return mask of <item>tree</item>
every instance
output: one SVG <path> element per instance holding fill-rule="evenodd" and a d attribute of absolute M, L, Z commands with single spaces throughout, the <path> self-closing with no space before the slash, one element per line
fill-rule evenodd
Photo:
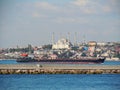
<path fill-rule="evenodd" d="M 50 44 L 46 45 L 43 45 L 42 48 L 45 49 L 52 49 L 52 45 Z"/>

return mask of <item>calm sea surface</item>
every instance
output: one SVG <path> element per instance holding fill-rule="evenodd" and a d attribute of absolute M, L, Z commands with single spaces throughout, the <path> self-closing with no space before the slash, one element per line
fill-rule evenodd
<path fill-rule="evenodd" d="M 95 75 L 77 74 L 71 75 L 73 74 L 56 74 L 58 75 L 52 74 L 53 75 L 48 74 L 44 74 L 30 75 L 22 74 L 24 75 L 0 75 L 0 90 L 120 90 L 120 75 L 118 74 L 103 74 Z"/>
<path fill-rule="evenodd" d="M 18 75 L 14 74 L 12 75 L 0 75 L 0 90 L 120 90 L 120 74 L 100 74 L 96 75 L 78 74 L 51 74 L 53 75 L 47 74 L 40 74 L 34 75 L 26 74 Z M 120 65 L 120 61 L 106 61 L 102 64 L 84 64 L 87 65 Z M 14 60 L 0 60 L 0 64 L 25 64 L 23 63 L 18 63 Z M 55 64 L 58 65 L 81 65 L 79 64 Z M 35 63 L 27 63 L 30 64 L 37 64 Z M 50 65 L 52 65 L 51 63 Z"/>
<path fill-rule="evenodd" d="M 55 64 L 58 65 L 120 65 L 120 61 L 106 61 L 102 64 Z M 33 63 L 34 62 L 30 63 L 32 62 L 22 63 L 18 62 L 20 63 L 16 62 L 16 60 L 0 60 L 0 64 L 37 64 L 40 62 L 35 62 Z M 45 64 L 47 63 L 39 63 L 41 64 Z M 48 63 L 51 65 L 53 64 Z"/>

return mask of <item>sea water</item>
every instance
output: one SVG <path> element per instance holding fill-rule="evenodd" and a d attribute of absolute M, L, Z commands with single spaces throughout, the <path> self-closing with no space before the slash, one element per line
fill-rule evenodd
<path fill-rule="evenodd" d="M 95 74 L 97 75 L 89 74 L 40 74 L 34 75 L 26 74 L 18 75 L 12 74 L 14 75 L 0 75 L 0 90 L 120 90 L 120 74 Z"/>
<path fill-rule="evenodd" d="M 22 74 L 20 75 L 15 74 L 11 75 L 0 75 L 0 90 L 120 90 L 120 74 L 95 74 L 97 75 L 91 74 L 51 74 L 39 74 L 35 75 L 27 74 Z M 120 61 L 106 61 L 102 64 L 83 64 L 86 65 L 120 65 Z M 25 64 L 23 63 L 18 63 L 14 60 L 0 60 L 0 64 Z M 61 66 L 68 65 L 82 65 L 80 64 L 55 64 L 58 65 L 63 65 Z M 37 64 L 35 63 L 26 63 L 29 64 Z M 52 65 L 51 63 L 50 65 Z"/>

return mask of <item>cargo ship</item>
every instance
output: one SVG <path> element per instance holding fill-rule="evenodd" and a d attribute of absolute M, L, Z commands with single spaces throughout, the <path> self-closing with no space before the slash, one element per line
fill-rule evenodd
<path fill-rule="evenodd" d="M 38 62 L 51 63 L 69 63 L 67 64 L 71 63 L 70 64 L 74 63 L 75 65 L 75 63 L 78 64 L 97 64 L 104 63 L 105 58 L 103 57 L 87 57 L 73 58 L 54 58 L 56 59 L 49 58 L 45 58 L 41 59 L 43 58 L 39 59 L 34 57 L 29 57 L 26 55 L 23 56 L 25 57 L 21 57 L 17 58 L 17 60 L 15 61 L 20 62 Z"/>
<path fill-rule="evenodd" d="M 68 58 L 64 59 L 59 59 L 61 58 L 57 59 L 44 59 L 40 60 L 32 58 L 27 58 L 29 57 L 25 58 L 27 57 L 23 58 L 19 58 L 15 61 L 20 62 L 41 62 L 54 63 L 78 63 L 83 64 L 81 63 L 88 64 L 92 63 L 90 64 L 94 63 L 93 64 L 97 63 L 95 64 L 104 63 L 104 60 L 106 59 L 102 58 L 86 58 L 88 57 L 77 59 L 68 59 L 70 58 L 66 59 Z"/>

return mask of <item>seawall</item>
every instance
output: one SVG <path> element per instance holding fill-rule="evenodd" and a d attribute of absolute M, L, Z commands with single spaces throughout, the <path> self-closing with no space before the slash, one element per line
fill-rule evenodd
<path fill-rule="evenodd" d="M 74 66 L 70 65 L 72 66 L 64 65 L 65 66 L 59 65 L 61 66 L 53 65 L 43 65 L 35 64 L 37 65 L 27 64 L 17 64 L 13 65 L 7 64 L 3 64 L 5 65 L 0 65 L 0 74 L 120 74 L 120 65 L 97 65 L 99 66 L 95 65 L 96 66 L 90 65 L 78 65 Z"/>

